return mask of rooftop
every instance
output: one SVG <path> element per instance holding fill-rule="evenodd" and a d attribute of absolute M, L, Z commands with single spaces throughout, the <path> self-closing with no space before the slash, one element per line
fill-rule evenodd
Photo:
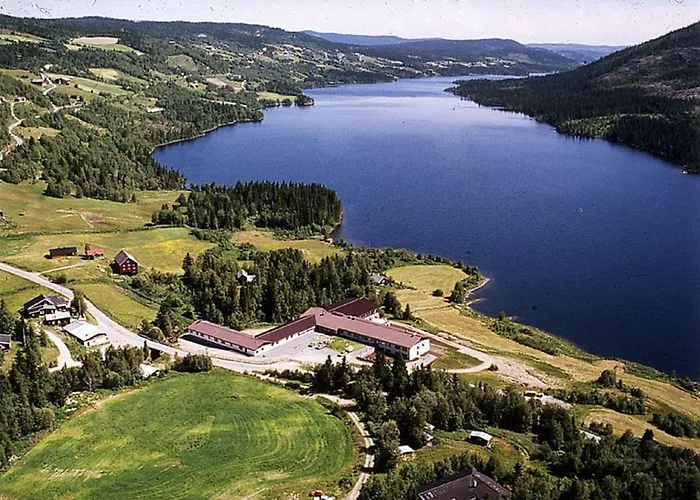
<path fill-rule="evenodd" d="M 419 500 L 485 500 L 483 499 L 497 500 L 500 498 L 508 498 L 511 493 L 491 478 L 473 469 L 470 471 L 463 472 L 449 476 L 424 486 L 418 490 L 418 496 Z"/>
<path fill-rule="evenodd" d="M 199 320 L 189 325 L 188 330 L 213 337 L 213 338 L 252 350 L 256 350 L 267 343 L 266 340 L 254 337 L 226 327 L 202 320 Z"/>
<path fill-rule="evenodd" d="M 378 309 L 378 305 L 374 302 L 366 298 L 363 297 L 359 298 L 352 298 L 343 300 L 332 305 L 327 308 L 326 309 L 330 312 L 338 313 L 351 316 L 360 317 L 366 316 L 375 313 Z"/>
<path fill-rule="evenodd" d="M 77 338 L 82 342 L 85 342 L 95 337 L 103 335 L 106 336 L 106 333 L 94 325 L 86 322 L 78 320 L 67 325 L 62 329 Z"/>
<path fill-rule="evenodd" d="M 121 265 L 123 263 L 128 260 L 130 260 L 138 264 L 138 261 L 130 254 L 124 250 L 123 249 L 115 256 L 114 260 L 117 265 Z"/>
<path fill-rule="evenodd" d="M 296 320 L 283 325 L 261 334 L 256 337 L 257 339 L 272 343 L 282 340 L 290 336 L 307 330 L 316 326 L 316 316 L 312 314 L 307 316 L 302 316 Z"/>

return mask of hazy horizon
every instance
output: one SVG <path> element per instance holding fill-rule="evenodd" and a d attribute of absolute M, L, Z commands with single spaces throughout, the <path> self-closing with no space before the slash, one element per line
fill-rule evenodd
<path fill-rule="evenodd" d="M 583 0 L 561 0 L 554 4 L 548 0 L 516 1 L 512 0 L 387 0 L 379 4 L 370 0 L 361 0 L 351 3 L 334 0 L 272 0 L 265 2 L 250 0 L 205 0 L 190 4 L 177 0 L 150 1 L 127 0 L 111 3 L 104 0 L 39 0 L 30 4 L 23 0 L 7 0 L 0 8 L 0 13 L 14 16 L 46 18 L 99 16 L 133 20 L 211 22 L 236 22 L 277 27 L 290 31 L 308 30 L 356 35 L 397 36 L 405 38 L 443 38 L 456 39 L 509 38 L 524 43 L 572 43 L 592 45 L 631 45 L 640 43 L 694 23 L 700 20 L 700 0 L 602 0 L 585 6 Z"/>

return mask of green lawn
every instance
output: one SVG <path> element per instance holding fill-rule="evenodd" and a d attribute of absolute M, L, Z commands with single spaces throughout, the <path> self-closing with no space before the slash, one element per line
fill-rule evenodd
<path fill-rule="evenodd" d="M 155 318 L 157 311 L 138 302 L 125 293 L 117 289 L 115 285 L 108 283 L 85 283 L 73 285 L 75 289 L 82 291 L 85 295 L 95 306 L 120 324 L 128 328 L 137 329 L 143 320 L 151 321 Z"/>
<path fill-rule="evenodd" d="M 432 365 L 433 369 L 443 369 L 447 370 L 452 369 L 458 369 L 469 368 L 480 364 L 480 360 L 451 348 L 446 348 L 444 351 Z"/>
<path fill-rule="evenodd" d="M 157 499 L 188 498 L 305 498 L 309 490 L 319 488 L 339 496 L 338 480 L 351 475 L 354 452 L 350 431 L 342 421 L 332 416 L 319 404 L 281 388 L 252 379 L 219 371 L 206 374 L 184 375 L 157 382 L 144 389 L 116 396 L 94 410 L 77 415 L 39 443 L 0 478 L 0 490 L 5 498 Z"/>

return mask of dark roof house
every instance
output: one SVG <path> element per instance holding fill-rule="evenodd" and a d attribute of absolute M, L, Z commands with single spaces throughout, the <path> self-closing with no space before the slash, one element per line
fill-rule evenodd
<path fill-rule="evenodd" d="M 470 471 L 464 472 L 453 475 L 421 487 L 418 491 L 418 500 L 496 500 L 509 498 L 511 494 L 510 492 L 491 478 L 479 472 L 475 468 Z"/>
<path fill-rule="evenodd" d="M 42 294 L 24 304 L 24 312 L 31 317 L 52 313 L 59 309 L 64 310 L 69 309 L 69 302 L 64 298 L 56 296 L 46 296 Z"/>
<path fill-rule="evenodd" d="M 330 312 L 361 318 L 365 318 L 373 315 L 378 312 L 378 305 L 374 302 L 368 299 L 363 297 L 359 298 L 352 298 L 343 300 L 332 305 L 325 309 Z"/>
<path fill-rule="evenodd" d="M 122 250 L 114 257 L 114 265 L 115 271 L 121 274 L 137 274 L 139 265 L 138 261 L 134 257 L 124 250 Z"/>
<path fill-rule="evenodd" d="M 72 256 L 77 256 L 77 247 L 62 247 L 60 248 L 49 249 L 49 255 L 51 259 L 56 258 Z"/>

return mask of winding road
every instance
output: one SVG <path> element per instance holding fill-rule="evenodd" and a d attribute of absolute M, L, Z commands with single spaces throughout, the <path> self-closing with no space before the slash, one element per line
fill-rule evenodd
<path fill-rule="evenodd" d="M 57 366 L 56 366 L 48 370 L 51 372 L 58 371 L 65 367 L 72 367 L 81 366 L 82 363 L 73 359 L 70 351 L 61 338 L 54 333 L 48 330 L 44 330 L 46 334 L 53 343 L 55 344 L 59 351 Z"/>

